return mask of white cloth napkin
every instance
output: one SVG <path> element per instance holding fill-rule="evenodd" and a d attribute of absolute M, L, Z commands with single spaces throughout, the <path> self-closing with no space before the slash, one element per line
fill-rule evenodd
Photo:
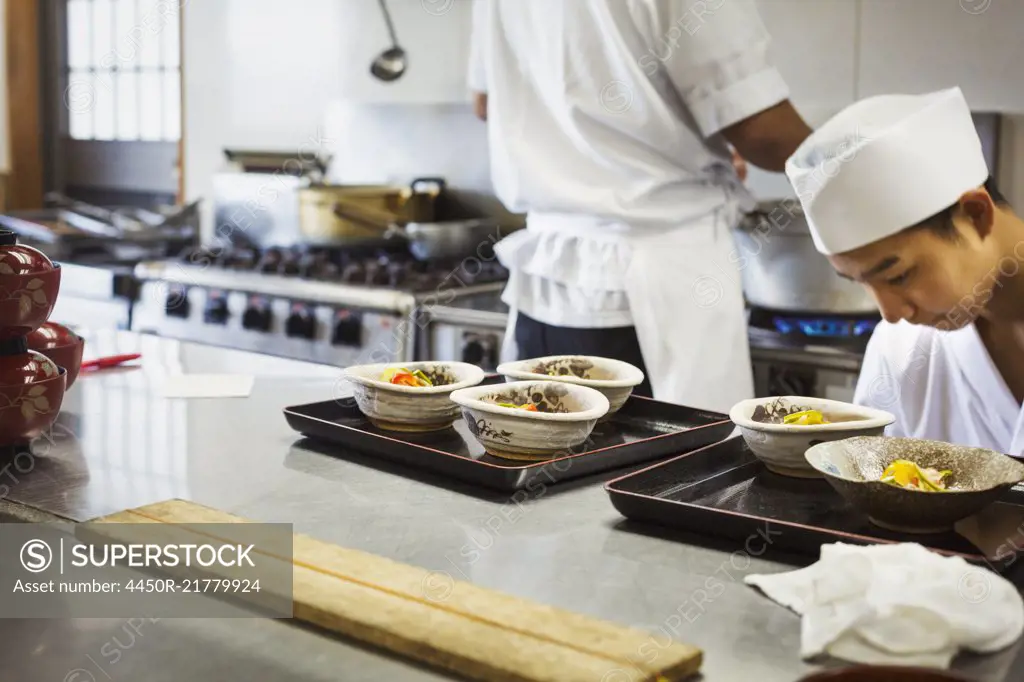
<path fill-rule="evenodd" d="M 806 568 L 779 574 L 745 576 L 745 582 L 801 616 L 801 656 L 806 659 L 825 653 L 847 661 L 872 665 L 910 665 L 946 669 L 961 648 L 982 654 L 998 651 L 1015 642 L 1024 630 L 1024 602 L 1015 587 L 1006 579 L 985 568 L 975 566 L 958 557 L 945 557 L 916 544 L 859 546 L 838 543 L 822 546 L 819 561 Z"/>

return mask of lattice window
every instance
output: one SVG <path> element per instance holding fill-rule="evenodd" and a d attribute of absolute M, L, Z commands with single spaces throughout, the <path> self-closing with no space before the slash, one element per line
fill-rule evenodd
<path fill-rule="evenodd" d="M 148 141 L 179 141 L 181 131 L 180 13 L 189 0 L 66 0 L 67 46 L 66 76 L 68 85 L 63 99 L 67 107 L 70 137 L 79 140 Z"/>

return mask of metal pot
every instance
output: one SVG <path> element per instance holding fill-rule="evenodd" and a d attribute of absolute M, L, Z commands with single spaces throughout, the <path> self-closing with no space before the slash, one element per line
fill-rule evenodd
<path fill-rule="evenodd" d="M 317 244 L 340 245 L 382 240 L 386 226 L 350 219 L 338 209 L 363 210 L 390 216 L 389 221 L 428 221 L 433 219 L 436 200 L 444 189 L 445 181 L 437 178 L 420 178 L 405 186 L 315 185 L 298 190 L 301 235 L 309 243 Z"/>
<path fill-rule="evenodd" d="M 749 305 L 780 311 L 795 312 L 861 314 L 877 312 L 877 305 L 866 287 L 838 276 L 826 258 L 816 250 L 804 213 L 795 199 L 760 203 L 755 210 L 744 216 L 734 233 L 736 245 L 736 261 L 741 273 L 745 296 Z"/>
<path fill-rule="evenodd" d="M 360 223 L 381 231 L 386 239 L 402 238 L 408 241 L 409 252 L 420 261 L 463 258 L 472 255 L 487 256 L 495 243 L 503 237 L 497 220 L 487 218 L 452 220 L 432 222 L 401 222 L 393 219 L 385 212 L 354 208 L 346 205 L 338 205 L 335 213 L 344 220 Z"/>

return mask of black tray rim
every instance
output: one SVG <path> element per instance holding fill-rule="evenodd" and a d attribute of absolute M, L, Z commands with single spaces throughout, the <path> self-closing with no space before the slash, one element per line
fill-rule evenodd
<path fill-rule="evenodd" d="M 633 395 L 629 400 L 640 400 L 683 409 L 703 412 L 710 415 L 721 416 L 721 420 L 705 424 L 681 431 L 661 434 L 630 442 L 551 459 L 515 466 L 504 466 L 472 459 L 417 443 L 367 431 L 295 412 L 303 408 L 337 401 L 333 400 L 290 406 L 283 409 L 284 414 L 300 419 L 315 421 L 368 437 L 415 449 L 422 452 L 437 454 L 486 467 L 506 471 L 525 471 L 563 461 L 572 460 L 579 457 L 588 456 L 621 448 L 676 437 L 682 434 L 721 426 L 727 423 L 732 423 L 728 416 L 717 412 L 668 403 L 641 396 Z M 305 435 L 300 430 L 292 428 L 298 433 Z M 321 437 L 313 437 L 319 440 L 326 440 Z M 682 457 L 692 453 L 683 453 Z M 643 471 L 654 467 L 646 467 Z M 680 457 L 673 457 L 671 461 Z"/>
<path fill-rule="evenodd" d="M 723 445 L 731 440 L 742 441 L 742 436 L 735 436 L 653 464 L 642 469 L 619 476 L 605 483 L 603 487 L 611 499 L 614 507 L 626 518 L 665 527 L 661 524 L 654 524 L 646 519 L 634 518 L 624 513 L 615 503 L 616 497 L 628 497 L 633 499 L 650 501 L 655 499 L 658 504 L 663 504 L 692 509 L 704 514 L 736 517 L 815 533 L 826 534 L 850 539 L 851 543 L 866 545 L 899 544 L 912 540 L 894 540 L 828 529 L 823 527 L 770 518 L 672 500 L 661 499 L 617 488 L 616 484 L 628 479 L 639 476 L 653 469 L 664 466 L 711 448 Z M 952 550 L 944 550 L 927 546 L 921 543 L 928 549 L 941 555 L 960 557 L 972 563 L 987 560 L 980 548 L 977 554 L 969 554 Z M 710 533 L 703 533 L 709 537 L 720 537 Z"/>

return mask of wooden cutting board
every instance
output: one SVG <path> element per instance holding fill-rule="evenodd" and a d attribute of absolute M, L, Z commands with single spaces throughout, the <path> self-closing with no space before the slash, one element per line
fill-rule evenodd
<path fill-rule="evenodd" d="M 702 662 L 702 651 L 690 645 L 665 642 L 664 638 L 454 580 L 449 576 L 295 534 L 293 548 L 293 616 L 300 620 L 467 678 L 495 682 L 675 682 L 697 674 Z M 101 525 L 122 523 L 195 524 L 247 523 L 251 521 L 217 510 L 178 499 L 113 514 L 90 523 L 89 534 L 117 540 L 117 527 Z M 211 542 L 210 537 L 197 534 L 192 542 Z M 175 533 L 194 531 L 186 529 L 174 529 Z"/>

